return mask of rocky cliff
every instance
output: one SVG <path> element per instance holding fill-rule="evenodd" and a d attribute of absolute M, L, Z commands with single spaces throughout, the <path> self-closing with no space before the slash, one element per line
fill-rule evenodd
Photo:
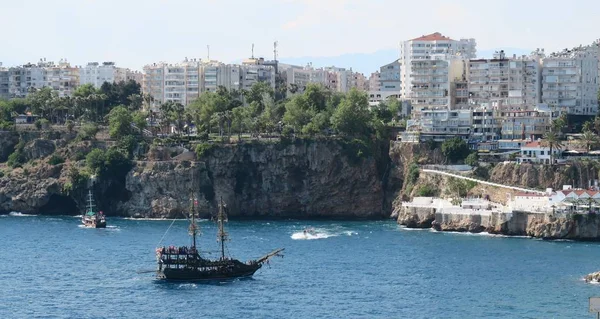
<path fill-rule="evenodd" d="M 250 143 L 235 145 L 220 145 L 206 152 L 202 158 L 197 160 L 145 161 L 134 162 L 133 168 L 123 177 L 101 181 L 94 189 L 100 208 L 110 215 L 145 217 L 175 217 L 189 208 L 191 192 L 198 198 L 200 212 L 206 216 L 215 210 L 218 199 L 222 197 L 228 206 L 230 216 L 234 218 L 304 218 L 379 219 L 389 217 L 390 209 L 387 181 L 390 164 L 386 146 L 382 146 L 380 154 L 357 155 L 353 148 L 342 142 L 333 140 L 313 141 L 298 140 L 291 143 Z M 5 168 L 6 175 L 0 179 L 0 212 L 19 211 L 26 213 L 55 213 L 78 214 L 83 207 L 83 194 L 79 192 L 69 192 L 72 167 L 81 168 L 85 162 L 73 160 L 63 164 L 49 165 L 46 160 L 52 148 L 66 159 L 82 152 L 87 153 L 91 147 L 90 143 L 70 143 L 68 147 L 56 141 L 33 139 L 23 149 L 30 162 L 21 168 L 10 170 Z"/>
<path fill-rule="evenodd" d="M 439 231 L 449 231 L 479 233 L 484 232 L 513 236 L 526 236 L 545 239 L 562 239 L 592 241 L 600 240 L 600 216 L 594 214 L 584 215 L 573 214 L 565 215 L 544 214 L 523 212 L 503 213 L 465 214 L 450 214 L 437 211 L 433 208 L 429 209 L 409 207 L 403 207 L 400 211 L 397 222 L 410 228 L 433 228 Z"/>
<path fill-rule="evenodd" d="M 505 164 L 498 164 L 490 171 L 490 181 L 503 184 L 531 188 L 543 189 L 548 188 L 561 189 L 563 185 L 569 185 L 580 188 L 588 188 L 590 180 L 598 179 L 598 173 L 600 169 L 600 164 L 595 161 L 581 161 L 572 163 L 552 166 L 546 165 L 520 164 L 511 163 Z"/>

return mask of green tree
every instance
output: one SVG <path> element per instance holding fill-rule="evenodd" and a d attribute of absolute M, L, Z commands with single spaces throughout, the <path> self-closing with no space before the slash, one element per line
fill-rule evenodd
<path fill-rule="evenodd" d="M 467 156 L 465 160 L 465 164 L 475 167 L 476 166 L 478 166 L 479 161 L 477 152 L 473 152 Z"/>
<path fill-rule="evenodd" d="M 592 150 L 590 149 L 598 144 L 598 136 L 595 134 L 590 130 L 585 130 L 582 135 L 581 139 L 584 143 L 586 145 L 586 149 L 588 152 Z"/>
<path fill-rule="evenodd" d="M 98 131 L 99 131 L 98 126 L 94 123 L 89 122 L 84 124 L 83 124 L 80 131 L 78 135 L 81 140 L 91 140 L 95 139 L 95 137 Z"/>
<path fill-rule="evenodd" d="M 98 174 L 102 171 L 104 170 L 105 154 L 104 150 L 98 149 L 93 149 L 86 157 L 86 164 L 87 166 L 93 174 Z"/>
<path fill-rule="evenodd" d="M 368 98 L 366 93 L 360 92 L 353 88 L 344 98 L 332 115 L 331 121 L 333 128 L 341 134 L 349 136 L 368 136 L 370 132 L 369 122 L 371 118 L 368 106 Z"/>
<path fill-rule="evenodd" d="M 40 89 L 34 89 L 27 97 L 27 99 L 32 108 L 32 111 L 37 114 L 44 118 L 48 119 L 51 113 L 52 107 L 52 101 L 58 98 L 58 93 L 50 88 L 48 87 L 44 87 Z"/>
<path fill-rule="evenodd" d="M 86 98 L 97 93 L 97 91 L 92 84 L 83 84 L 85 85 L 80 85 L 73 93 L 73 97 Z"/>
<path fill-rule="evenodd" d="M 465 141 L 458 137 L 456 137 L 447 140 L 442 143 L 442 153 L 449 161 L 453 163 L 466 158 L 469 154 L 469 150 L 468 146 Z"/>
<path fill-rule="evenodd" d="M 256 101 L 257 109 L 255 115 L 260 114 L 264 108 L 264 96 L 266 95 L 270 97 L 270 98 L 274 98 L 274 91 L 272 87 L 266 82 L 259 81 L 255 83 L 251 86 L 250 90 L 246 92 L 245 96 L 247 105 L 249 105 Z"/>
<path fill-rule="evenodd" d="M 135 136 L 131 135 L 127 135 L 119 139 L 118 144 L 118 148 L 123 152 L 128 155 L 129 158 L 132 158 L 133 156 L 134 151 L 139 142 L 137 138 Z"/>
<path fill-rule="evenodd" d="M 147 122 L 146 117 L 147 119 L 147 114 L 142 111 L 138 111 L 133 114 L 132 120 L 133 122 L 140 131 L 140 135 L 141 134 L 143 130 L 147 128 Z"/>
<path fill-rule="evenodd" d="M 297 95 L 292 98 L 285 106 L 286 110 L 283 118 L 283 122 L 293 128 L 294 131 L 298 133 L 302 131 L 302 128 L 310 122 L 312 118 L 313 114 L 310 109 L 307 101 L 305 97 L 301 95 Z"/>
<path fill-rule="evenodd" d="M 242 138 L 241 135 L 243 133 L 247 130 L 248 124 L 250 117 L 250 113 L 247 107 L 240 106 L 233 109 L 232 112 L 232 128 L 238 135 L 238 141 L 241 141 Z"/>
<path fill-rule="evenodd" d="M 122 106 L 118 106 L 111 110 L 109 114 L 109 133 L 111 138 L 118 139 L 131 134 L 132 129 L 131 124 L 133 120 L 131 113 L 126 107 Z"/>
<path fill-rule="evenodd" d="M 558 136 L 555 132 L 547 132 L 544 136 L 542 143 L 543 147 L 548 147 L 550 152 L 550 164 L 553 165 L 554 163 L 554 154 L 553 150 L 558 150 L 562 149 L 563 145 Z"/>

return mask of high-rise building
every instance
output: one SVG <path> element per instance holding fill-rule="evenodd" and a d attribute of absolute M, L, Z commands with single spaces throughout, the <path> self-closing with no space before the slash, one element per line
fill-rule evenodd
<path fill-rule="evenodd" d="M 152 96 L 154 100 L 154 105 L 158 105 L 169 101 L 185 105 L 198 98 L 200 93 L 201 63 L 200 59 L 193 59 L 189 60 L 186 58 L 182 63 L 170 64 L 162 62 L 144 66 L 144 71 L 142 88 L 143 92 Z"/>
<path fill-rule="evenodd" d="M 9 70 L 6 68 L 2 67 L 2 65 L 0 62 L 0 99 L 7 99 L 10 97 L 9 90 Z"/>
<path fill-rule="evenodd" d="M 476 59 L 476 43 L 475 39 L 466 39 L 454 40 L 437 32 L 432 34 L 426 35 L 410 40 L 403 42 L 401 45 L 399 65 L 400 69 L 401 93 L 403 98 L 407 99 L 411 96 L 413 88 L 413 67 L 415 61 L 419 61 L 434 60 L 434 56 L 438 57 L 443 56 L 459 56 L 463 59 Z"/>
<path fill-rule="evenodd" d="M 411 60 L 410 65 L 411 73 L 410 77 L 411 87 L 407 97 L 410 101 L 413 111 L 417 113 L 424 109 L 452 109 L 456 108 L 453 103 L 457 101 L 452 94 L 458 92 L 455 82 L 462 82 L 466 81 L 466 61 L 459 56 L 442 54 L 432 55 L 429 59 Z"/>
<path fill-rule="evenodd" d="M 597 44 L 588 46 L 584 46 L 551 54 L 543 59 L 542 80 L 542 102 L 551 106 L 556 106 L 560 108 L 565 108 L 569 114 L 586 115 L 596 115 L 598 112 L 598 100 L 597 96 L 600 85 L 598 75 L 598 58 L 599 58 Z"/>
<path fill-rule="evenodd" d="M 32 90 L 47 87 L 51 88 L 57 92 L 59 97 L 70 96 L 79 84 L 79 68 L 73 67 L 65 60 L 61 59 L 58 64 L 41 59 L 37 64 L 30 63 L 17 67 L 13 67 L 8 70 L 9 76 L 9 97 L 26 97 Z"/>
<path fill-rule="evenodd" d="M 80 85 L 91 84 L 96 88 L 100 88 L 104 82 L 113 83 L 117 83 L 124 81 L 132 80 L 142 84 L 142 74 L 137 71 L 133 71 L 129 69 L 117 67 L 114 62 L 104 62 L 101 64 L 97 62 L 89 62 L 86 66 L 80 69 Z"/>
<path fill-rule="evenodd" d="M 215 61 L 204 62 L 199 59 L 187 59 L 180 63 L 170 64 L 164 62 L 151 64 L 144 67 L 143 82 L 142 88 L 144 93 L 149 94 L 154 98 L 154 104 L 156 105 L 170 101 L 187 105 L 200 96 L 203 92 L 214 92 L 221 86 L 229 90 L 249 90 L 255 82 L 267 82 L 271 87 L 275 88 L 275 69 L 272 65 L 263 64 L 261 59 L 246 60 L 242 65 L 225 64 Z"/>
<path fill-rule="evenodd" d="M 473 59 L 469 61 L 468 68 L 469 96 L 469 106 L 474 107 L 483 107 L 489 110 L 493 108 L 517 110 L 533 110 L 540 102 L 541 55 L 537 53 L 527 56 L 507 58 L 503 50 L 495 53 L 493 59 Z"/>

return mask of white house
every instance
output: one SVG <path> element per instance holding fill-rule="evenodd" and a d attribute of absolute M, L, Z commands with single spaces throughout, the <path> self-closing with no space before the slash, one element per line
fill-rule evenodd
<path fill-rule="evenodd" d="M 517 194 L 511 204 L 513 210 L 533 211 L 548 210 L 549 205 L 550 201 L 550 196 L 546 194 L 542 194 L 528 193 L 523 192 Z"/>
<path fill-rule="evenodd" d="M 550 148 L 542 145 L 540 140 L 536 141 L 530 142 L 521 147 L 520 151 L 520 155 L 517 159 L 517 163 L 537 163 L 550 164 L 551 160 L 551 156 L 555 161 L 561 151 L 555 148 L 552 151 L 552 157 L 551 155 Z"/>

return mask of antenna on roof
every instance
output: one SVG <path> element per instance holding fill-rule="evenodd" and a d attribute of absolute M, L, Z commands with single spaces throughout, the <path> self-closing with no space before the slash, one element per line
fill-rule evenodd
<path fill-rule="evenodd" d="M 254 43 L 252 43 L 252 53 L 251 58 L 254 59 Z"/>
<path fill-rule="evenodd" d="M 207 60 L 210 61 L 210 45 L 207 45 Z"/>
<path fill-rule="evenodd" d="M 274 44 L 274 61 L 277 61 L 277 51 L 278 41 L 275 41 Z"/>

